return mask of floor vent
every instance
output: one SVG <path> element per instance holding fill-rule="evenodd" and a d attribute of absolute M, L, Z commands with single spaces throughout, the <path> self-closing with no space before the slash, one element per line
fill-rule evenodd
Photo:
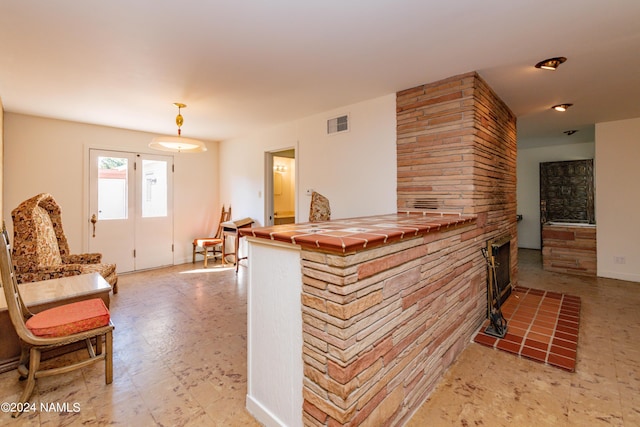
<path fill-rule="evenodd" d="M 327 120 L 327 134 L 333 134 L 345 132 L 349 130 L 349 115 L 343 115 L 338 117 Z"/>

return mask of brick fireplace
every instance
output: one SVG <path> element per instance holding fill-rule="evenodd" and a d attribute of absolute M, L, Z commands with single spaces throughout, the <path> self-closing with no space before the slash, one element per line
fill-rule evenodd
<path fill-rule="evenodd" d="M 505 235 L 512 236 L 510 244 L 510 276 L 513 283 L 517 283 L 516 158 L 517 154 L 516 119 L 512 112 L 477 73 L 472 72 L 402 91 L 397 93 L 397 205 L 399 210 L 423 208 L 474 214 L 478 214 L 478 227 L 476 233 L 480 263 L 480 249 L 486 242 Z"/>
<path fill-rule="evenodd" d="M 512 236 L 502 247 L 509 248 L 506 262 L 511 284 L 517 282 L 516 157 L 516 118 L 509 109 L 475 72 L 397 92 L 397 211 L 427 211 L 475 216 L 476 220 L 469 227 L 448 229 L 416 239 L 353 255 L 336 257 L 302 250 L 303 352 L 305 380 L 303 414 L 304 426 L 402 425 L 431 393 L 446 370 L 467 345 L 487 315 L 487 264 L 481 252 L 488 242 Z M 333 313 L 327 308 L 336 306 Z"/>
<path fill-rule="evenodd" d="M 510 235 L 506 235 L 487 242 L 487 252 L 490 258 L 487 281 L 488 287 L 495 283 L 496 293 L 499 297 L 500 305 L 502 305 L 511 294 L 512 287 L 510 265 L 511 250 L 510 245 L 512 237 Z M 488 300 L 488 312 L 493 304 Z"/>
<path fill-rule="evenodd" d="M 461 292 L 468 291 L 466 299 L 477 299 L 472 305 L 484 308 L 478 313 L 467 314 L 467 319 L 446 338 L 452 343 L 447 357 L 428 362 L 432 370 L 444 372 L 470 340 L 474 330 L 469 326 L 477 318 L 486 316 L 488 272 L 487 265 L 482 253 L 488 242 L 499 243 L 501 270 L 499 279 L 513 285 L 517 284 L 516 158 L 517 154 L 516 119 L 512 112 L 477 73 L 473 72 L 397 92 L 397 209 L 430 209 L 478 215 L 477 228 L 462 234 L 462 239 L 452 256 L 454 260 L 470 254 L 471 266 L 456 285 Z M 449 308 L 450 323 L 455 323 L 454 316 L 467 301 L 460 301 Z M 436 384 L 431 377 L 432 385 L 417 388 L 424 399 Z M 405 405 L 415 400 L 416 396 L 406 395 Z"/>
<path fill-rule="evenodd" d="M 304 385 L 303 422 L 309 426 L 402 425 L 431 393 L 446 370 L 467 345 L 487 315 L 487 264 L 481 252 L 488 242 L 512 236 L 507 244 L 500 245 L 510 251 L 505 258 L 511 283 L 517 282 L 516 201 L 516 120 L 512 112 L 475 72 L 397 92 L 397 211 L 425 211 L 474 216 L 473 224 L 462 228 L 442 229 L 437 233 L 356 254 L 335 257 L 313 251 L 302 250 L 303 277 L 302 281 Z"/>

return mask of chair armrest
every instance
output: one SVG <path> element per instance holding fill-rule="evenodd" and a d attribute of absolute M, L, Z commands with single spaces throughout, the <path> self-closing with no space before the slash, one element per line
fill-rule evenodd
<path fill-rule="evenodd" d="M 67 265 L 61 265 L 44 267 L 33 271 L 20 273 L 16 273 L 16 278 L 18 283 L 26 283 L 72 276 L 83 274 L 80 265 L 76 264 L 69 264 Z"/>
<path fill-rule="evenodd" d="M 63 256 L 62 260 L 63 264 L 97 264 L 101 262 L 102 254 L 100 253 L 84 253 L 82 254 L 74 254 Z"/>

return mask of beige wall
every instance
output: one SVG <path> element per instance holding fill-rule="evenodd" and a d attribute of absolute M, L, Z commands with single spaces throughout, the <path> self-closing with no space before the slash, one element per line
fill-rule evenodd
<path fill-rule="evenodd" d="M 215 231 L 221 203 L 232 203 L 235 217 L 253 217 L 260 225 L 264 218 L 264 152 L 293 147 L 297 149 L 297 172 L 296 207 L 299 221 L 304 221 L 310 201 L 304 190 L 312 188 L 330 197 L 335 218 L 394 212 L 396 204 L 396 150 L 395 93 L 280 125 L 251 136 L 221 143 L 208 143 L 209 152 L 198 155 L 181 155 L 176 157 L 175 191 L 175 263 L 190 260 L 190 241 L 194 236 Z M 0 163 L 0 180 L 4 177 L 0 202 L 2 213 L 11 232 L 10 211 L 23 200 L 44 191 L 53 193 L 64 208 L 65 227 L 73 251 L 86 248 L 86 204 L 85 166 L 88 147 L 150 152 L 146 146 L 152 134 L 7 113 L 0 116 L 0 125 L 4 138 L 0 137 L 0 145 L 4 145 L 4 161 Z M 596 218 L 598 225 L 598 275 L 636 281 L 640 281 L 640 225 L 630 220 L 640 209 L 640 198 L 635 183 L 640 182 L 640 170 L 635 163 L 640 156 L 640 118 L 596 125 L 596 143 L 578 144 L 573 146 L 520 150 L 518 156 L 518 212 L 525 216 L 525 221 L 536 221 L 536 232 L 524 231 L 520 223 L 518 242 L 523 247 L 540 248 L 537 229 L 538 165 L 539 161 L 568 160 L 596 155 Z M 350 113 L 351 132 L 330 136 L 325 135 L 326 119 L 345 113 Z M 625 264 L 614 263 L 614 257 L 625 257 Z"/>
<path fill-rule="evenodd" d="M 5 176 L 3 214 L 12 233 L 10 213 L 20 202 L 39 193 L 46 192 L 51 193 L 62 207 L 64 227 L 72 252 L 85 251 L 88 246 L 88 201 L 87 196 L 88 172 L 87 165 L 89 148 L 94 148 L 146 153 L 153 153 L 147 146 L 154 134 L 11 113 L 7 113 L 4 120 L 5 142 L 4 172 Z M 194 237 L 214 233 L 219 219 L 218 142 L 207 142 L 208 152 L 199 154 L 180 154 L 174 156 L 175 169 L 174 180 L 174 264 L 182 263 L 191 260 L 191 243 Z"/>
<path fill-rule="evenodd" d="M 221 200 L 225 203 L 231 203 L 235 217 L 253 217 L 260 225 L 264 223 L 265 204 L 264 199 L 265 153 L 288 148 L 296 148 L 297 167 L 296 210 L 298 222 L 308 221 L 310 198 L 306 193 L 306 189 L 314 189 L 329 198 L 333 219 L 396 212 L 396 140 L 395 93 L 386 96 L 347 106 L 287 123 L 246 137 L 222 142 L 220 148 L 220 157 L 225 160 L 220 164 L 221 188 Z M 326 120 L 344 114 L 350 114 L 350 132 L 331 135 L 326 135 Z"/>
<path fill-rule="evenodd" d="M 595 171 L 597 240 L 598 262 L 598 275 L 600 276 L 640 282 L 640 223 L 637 216 L 640 211 L 640 168 L 637 163 L 640 158 L 640 118 L 596 124 L 596 137 L 595 150 L 596 154 Z M 624 263 L 619 262 L 624 257 Z"/>
<path fill-rule="evenodd" d="M 264 219 L 264 152 L 296 147 L 296 210 L 300 221 L 307 221 L 310 199 L 304 191 L 312 188 L 330 197 L 334 218 L 339 218 L 396 212 L 395 93 L 382 97 L 286 123 L 246 138 L 218 143 L 208 143 L 209 152 L 202 154 L 176 156 L 175 193 L 175 263 L 187 262 L 191 256 L 191 240 L 196 236 L 215 232 L 221 204 L 232 204 L 235 218 L 252 217 L 261 225 Z M 10 113 L 5 118 L 6 145 L 5 174 L 9 179 L 5 184 L 5 203 L 3 214 L 10 219 L 10 212 L 23 200 L 41 192 L 51 192 L 63 208 L 63 221 L 72 251 L 86 250 L 88 237 L 87 221 L 86 166 L 89 148 L 114 149 L 148 152 L 147 144 L 153 134 Z M 346 113 L 350 115 L 351 131 L 338 135 L 326 136 L 326 119 Z"/>

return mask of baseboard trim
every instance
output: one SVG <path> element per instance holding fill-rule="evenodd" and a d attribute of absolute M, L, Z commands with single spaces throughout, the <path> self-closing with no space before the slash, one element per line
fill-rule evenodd
<path fill-rule="evenodd" d="M 246 408 L 251 415 L 258 421 L 266 427 L 287 427 L 286 425 L 259 402 L 251 396 L 247 395 L 246 398 Z"/>

